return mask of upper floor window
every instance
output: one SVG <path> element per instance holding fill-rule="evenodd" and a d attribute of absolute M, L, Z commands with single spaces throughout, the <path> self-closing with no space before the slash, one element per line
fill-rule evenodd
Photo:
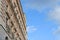
<path fill-rule="evenodd" d="M 20 38 L 19 38 L 20 40 L 22 39 Z"/>
<path fill-rule="evenodd" d="M 11 28 L 12 28 L 14 24 L 13 24 L 11 20 L 11 25 L 12 23 Z"/>
<path fill-rule="evenodd" d="M 8 7 L 8 5 L 5 6 Z"/>
<path fill-rule="evenodd" d="M 6 14 L 10 20 L 10 18 L 8 12 L 6 12 Z"/>
<path fill-rule="evenodd" d="M 17 32 L 16 28 L 13 28 L 14 32 L 13 30 L 14 33 Z"/>
<path fill-rule="evenodd" d="M 19 36 L 18 32 L 17 35 L 18 36 Z"/>
<path fill-rule="evenodd" d="M 6 8 L 5 8 L 7 12 L 8 6 L 6 3 Z"/>
<path fill-rule="evenodd" d="M 15 13 L 16 16 L 18 14 L 18 10 L 16 9 L 14 9 Z"/>
<path fill-rule="evenodd" d="M 17 19 L 20 20 L 21 20 L 21 18 L 20 14 L 17 14 Z"/>
<path fill-rule="evenodd" d="M 15 8 L 17 6 L 15 2 L 14 1 L 13 6 Z"/>

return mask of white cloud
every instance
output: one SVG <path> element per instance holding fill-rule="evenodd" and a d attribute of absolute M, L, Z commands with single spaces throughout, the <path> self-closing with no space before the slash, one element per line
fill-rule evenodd
<path fill-rule="evenodd" d="M 25 8 L 23 9 L 27 8 L 25 9 L 30 9 L 28 8 L 36 10 L 40 12 L 40 11 L 45 9 L 46 8 L 52 7 L 51 8 L 56 6 L 56 4 L 57 6 L 59 1 L 60 3 L 60 0 L 25 0 L 24 3 Z"/>
<path fill-rule="evenodd" d="M 49 18 L 56 21 L 58 25 L 59 24 L 60 26 L 60 6 L 56 6 L 58 7 L 54 7 L 53 10 L 48 13 Z"/>
<path fill-rule="evenodd" d="M 60 26 L 58 27 L 57 28 L 53 33 L 54 36 L 56 40 L 60 40 Z"/>
<path fill-rule="evenodd" d="M 34 32 L 38 29 L 33 26 L 28 26 L 27 29 L 28 34 L 29 33 Z"/>
<path fill-rule="evenodd" d="M 53 33 L 54 35 L 59 34 L 60 34 L 60 26 L 58 27 L 57 28 Z"/>

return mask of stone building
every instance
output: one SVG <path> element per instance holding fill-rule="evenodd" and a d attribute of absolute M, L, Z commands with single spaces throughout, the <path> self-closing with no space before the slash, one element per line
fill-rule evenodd
<path fill-rule="evenodd" d="M 26 25 L 26 21 L 25 14 L 23 12 L 22 7 L 20 1 L 21 0 L 0 0 L 0 40 L 27 40 L 27 36 Z"/>

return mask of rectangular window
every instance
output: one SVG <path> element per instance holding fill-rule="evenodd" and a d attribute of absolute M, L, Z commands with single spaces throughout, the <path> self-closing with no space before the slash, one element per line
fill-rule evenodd
<path fill-rule="evenodd" d="M 8 12 L 6 12 L 6 14 L 10 20 L 9 14 L 8 16 Z"/>
<path fill-rule="evenodd" d="M 13 5 L 14 9 L 16 7 L 16 3 L 14 1 Z"/>
<path fill-rule="evenodd" d="M 11 27 L 12 29 L 13 25 L 12 20 L 11 23 L 12 24 Z"/>

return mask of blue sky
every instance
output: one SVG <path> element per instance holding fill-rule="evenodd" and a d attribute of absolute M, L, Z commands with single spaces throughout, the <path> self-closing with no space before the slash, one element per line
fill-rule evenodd
<path fill-rule="evenodd" d="M 27 32 L 28 32 L 28 40 L 60 40 L 60 0 L 21 0 L 22 7 L 24 12 L 26 16 Z"/>

